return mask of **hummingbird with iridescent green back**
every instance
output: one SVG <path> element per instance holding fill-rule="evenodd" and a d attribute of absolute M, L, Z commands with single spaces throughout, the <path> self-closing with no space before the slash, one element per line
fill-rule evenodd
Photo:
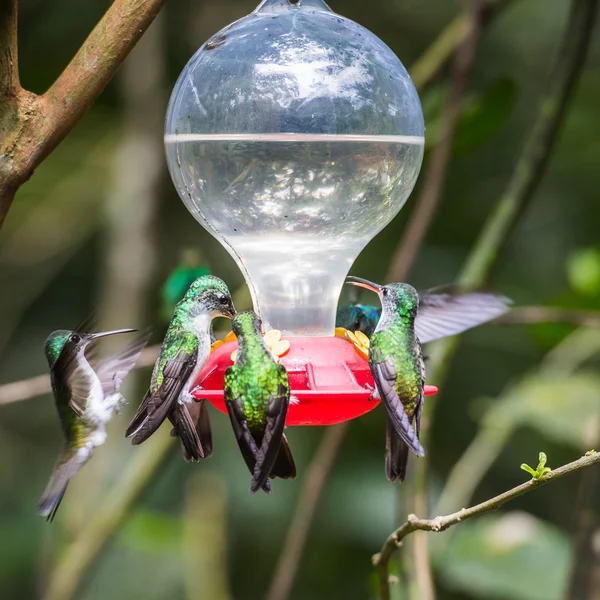
<path fill-rule="evenodd" d="M 370 339 L 369 363 L 376 387 L 373 397 L 380 397 L 388 416 L 386 435 L 386 474 L 389 481 L 405 481 L 409 449 L 418 456 L 424 456 L 424 451 L 419 441 L 421 416 L 424 402 L 425 368 L 421 344 L 462 332 L 506 313 L 509 309 L 510 302 L 507 298 L 487 293 L 419 293 L 407 283 L 377 284 L 361 278 L 350 276 L 348 284 L 366 288 L 378 294 L 382 307 L 381 317 Z"/>
<path fill-rule="evenodd" d="M 212 320 L 217 317 L 233 317 L 235 311 L 230 292 L 226 284 L 219 278 L 212 275 L 205 275 L 195 280 L 176 307 L 153 370 L 150 387 L 137 412 L 126 431 L 126 436 L 131 438 L 134 445 L 140 444 L 150 437 L 168 417 L 174 427 L 171 434 L 180 437 L 183 458 L 188 461 L 197 461 L 212 455 L 212 437 L 208 413 L 204 400 L 196 401 L 192 394 L 192 389 L 209 356 L 211 349 L 211 339 L 210 328 Z"/>
<path fill-rule="evenodd" d="M 125 401 L 120 392 L 120 385 L 133 367 L 149 338 L 148 334 L 133 342 L 122 351 L 103 360 L 94 366 L 88 362 L 86 351 L 90 343 L 103 337 L 137 331 L 133 328 L 97 333 L 86 333 L 82 331 L 85 325 L 81 324 L 74 330 L 58 330 L 49 335 L 45 343 L 45 352 L 50 368 L 52 390 L 65 438 L 65 446 L 59 457 L 39 505 L 39 512 L 49 520 L 53 520 L 70 480 L 92 456 L 94 448 L 103 444 L 106 438 L 106 426 L 113 415 Z"/>
<path fill-rule="evenodd" d="M 290 399 L 290 387 L 287 372 L 284 366 L 279 364 L 265 342 L 261 333 L 262 323 L 257 314 L 252 311 L 241 311 L 232 319 L 232 327 L 239 343 L 235 364 L 227 369 L 224 380 L 224 398 L 236 439 L 244 459 L 252 475 L 251 492 L 255 493 L 259 488 L 271 494 L 270 478 L 279 477 L 284 479 L 296 477 L 296 469 L 290 448 L 284 433 L 285 422 Z"/>

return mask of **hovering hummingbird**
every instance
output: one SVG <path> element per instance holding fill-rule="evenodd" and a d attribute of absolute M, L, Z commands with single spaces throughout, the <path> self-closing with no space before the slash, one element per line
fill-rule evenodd
<path fill-rule="evenodd" d="M 241 311 L 232 319 L 232 327 L 239 343 L 235 364 L 227 369 L 224 381 L 224 397 L 236 439 L 252 476 L 251 489 L 252 494 L 262 488 L 266 493 L 271 493 L 269 477 L 292 478 L 296 477 L 296 467 L 286 438 L 283 432 L 290 398 L 290 387 L 286 369 L 278 363 L 266 344 L 261 334 L 262 322 L 253 311 Z"/>
<path fill-rule="evenodd" d="M 357 304 L 353 303 L 338 310 L 336 316 L 336 327 L 341 327 L 353 332 L 360 331 L 369 337 L 373 334 L 381 315 L 381 308 L 370 305 Z"/>
<path fill-rule="evenodd" d="M 211 345 L 210 328 L 212 319 L 219 316 L 231 318 L 235 311 L 229 290 L 223 280 L 211 275 L 205 275 L 195 280 L 176 307 L 152 373 L 151 384 L 137 412 L 126 431 L 126 436 L 131 438 L 134 445 L 140 444 L 153 434 L 168 416 L 174 428 L 170 434 L 180 436 L 183 457 L 188 461 L 197 461 L 212 455 L 212 439 L 208 413 L 204 401 L 196 401 L 190 390 L 209 357 Z"/>
<path fill-rule="evenodd" d="M 100 338 L 117 334 L 135 332 L 135 328 L 95 333 L 83 333 L 83 324 L 73 331 L 59 330 L 50 334 L 45 343 L 45 352 L 50 368 L 52 389 L 66 441 L 65 446 L 59 457 L 39 505 L 39 512 L 49 520 L 53 520 L 70 480 L 92 456 L 94 448 L 103 444 L 106 438 L 106 426 L 113 415 L 125 401 L 120 392 L 120 385 L 133 367 L 149 338 L 149 333 L 132 343 L 119 353 L 105 359 L 93 366 L 87 361 L 86 350 L 90 343 Z"/>
<path fill-rule="evenodd" d="M 462 332 L 499 316 L 508 311 L 510 301 L 503 297 L 486 293 L 419 293 L 410 285 L 403 283 L 392 283 L 383 286 L 357 277 L 349 277 L 349 284 L 365 288 L 378 293 L 382 307 L 382 315 L 370 340 L 369 363 L 376 386 L 374 395 L 380 397 L 388 415 L 386 435 L 386 474 L 390 482 L 405 479 L 409 448 L 419 456 L 424 456 L 424 451 L 419 441 L 420 423 L 424 399 L 425 369 L 421 344 Z"/>

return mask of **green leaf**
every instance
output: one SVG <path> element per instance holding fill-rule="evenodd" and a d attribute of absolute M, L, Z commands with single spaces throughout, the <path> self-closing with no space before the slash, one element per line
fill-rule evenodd
<path fill-rule="evenodd" d="M 558 600 L 563 598 L 568 579 L 571 556 L 571 548 L 569 538 L 557 528 L 527 513 L 517 511 L 499 515 L 486 516 L 457 525 L 448 543 L 434 550 L 432 558 L 435 570 L 446 587 L 476 598 L 523 600 Z"/>
<path fill-rule="evenodd" d="M 535 470 L 531 467 L 525 463 L 521 464 L 520 468 L 525 471 L 529 473 L 534 479 L 538 480 L 551 471 L 551 468 L 545 467 L 547 460 L 547 455 L 543 452 L 539 452 L 539 462 L 537 467 Z"/>

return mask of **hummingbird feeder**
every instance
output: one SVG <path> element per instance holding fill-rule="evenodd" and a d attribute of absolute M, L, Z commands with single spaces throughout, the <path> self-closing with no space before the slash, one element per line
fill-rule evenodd
<path fill-rule="evenodd" d="M 287 418 L 287 425 L 329 425 L 361 416 L 378 405 L 370 399 L 373 381 L 363 348 L 334 333 L 337 302 L 347 273 L 360 251 L 399 212 L 413 188 L 422 163 L 424 138 L 423 115 L 417 91 L 401 62 L 381 40 L 360 25 L 331 11 L 322 0 L 264 0 L 254 12 L 226 27 L 202 45 L 183 70 L 172 93 L 167 114 L 165 142 L 169 171 L 180 196 L 196 220 L 221 242 L 242 270 L 265 331 L 278 330 L 289 343 L 279 360 L 288 371 L 293 396 Z M 237 343 L 231 340 L 214 350 L 198 379 L 197 399 L 207 399 L 224 413 L 223 380 Z"/>

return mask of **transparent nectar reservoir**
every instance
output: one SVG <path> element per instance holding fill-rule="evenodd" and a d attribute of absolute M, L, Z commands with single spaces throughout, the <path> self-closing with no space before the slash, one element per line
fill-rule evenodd
<path fill-rule="evenodd" d="M 337 302 L 345 276 L 359 252 L 401 210 L 416 181 L 422 163 L 424 124 L 418 95 L 403 65 L 384 43 L 361 26 L 332 12 L 322 0 L 266 0 L 250 15 L 225 28 L 201 47 L 184 69 L 174 89 L 168 110 L 165 140 L 168 165 L 179 194 L 194 217 L 226 247 L 244 273 L 265 330 L 276 328 L 288 336 L 333 336 Z"/>

